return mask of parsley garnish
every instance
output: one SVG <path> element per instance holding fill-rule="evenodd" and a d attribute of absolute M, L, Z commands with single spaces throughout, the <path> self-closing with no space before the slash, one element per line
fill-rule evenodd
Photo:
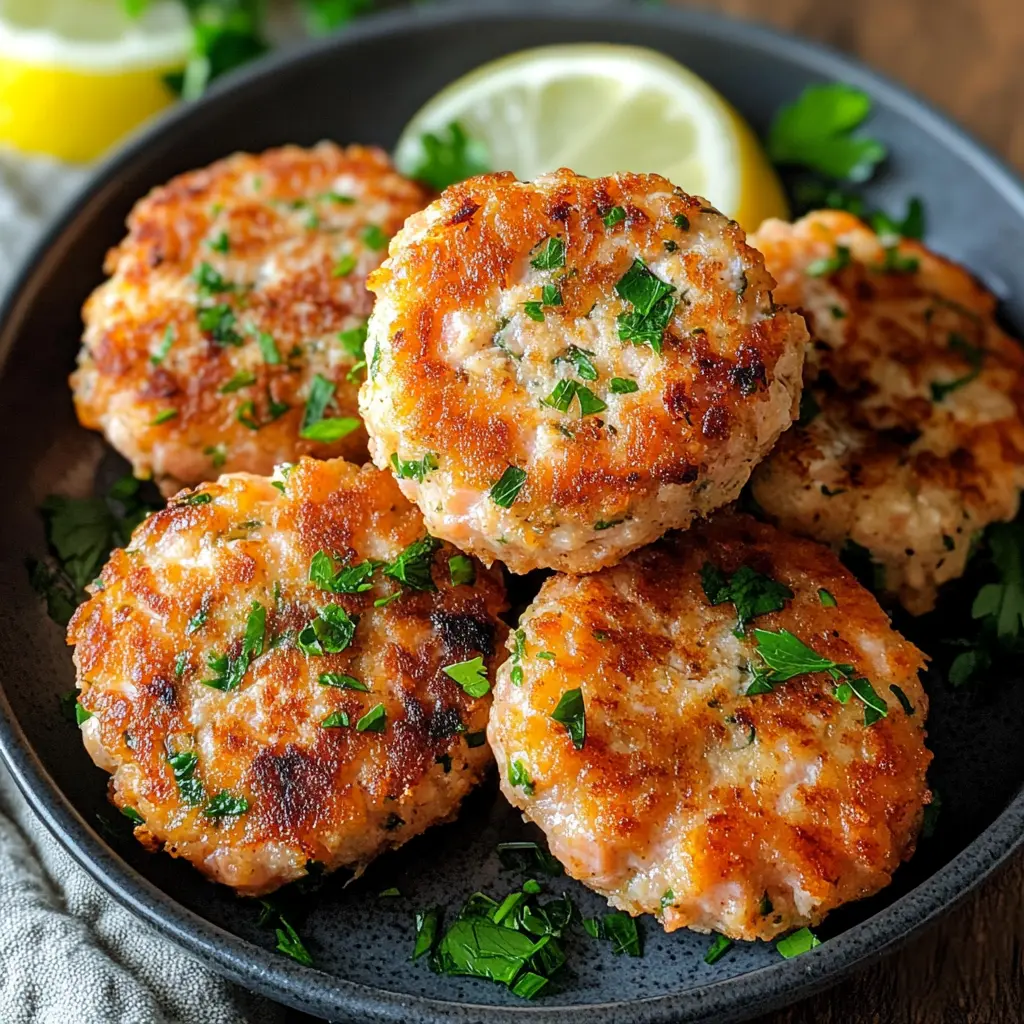
<path fill-rule="evenodd" d="M 366 339 L 368 333 L 367 322 L 358 326 L 338 333 L 337 337 L 343 348 L 352 359 L 358 360 L 363 358 Z"/>
<path fill-rule="evenodd" d="M 250 371 L 240 370 L 227 382 L 219 388 L 219 393 L 224 394 L 232 393 L 237 391 L 256 382 L 256 375 Z"/>
<path fill-rule="evenodd" d="M 622 340 L 637 345 L 648 345 L 657 353 L 661 353 L 663 336 L 675 308 L 674 287 L 656 277 L 641 260 L 636 259 L 624 276 L 620 279 L 614 288 L 620 297 L 633 306 L 632 311 L 620 313 L 617 318 L 618 337 Z"/>
<path fill-rule="evenodd" d="M 347 727 L 351 724 L 348 714 L 344 711 L 336 711 L 325 718 L 321 723 L 321 728 L 334 728 Z"/>
<path fill-rule="evenodd" d="M 412 178 L 428 184 L 438 191 L 470 177 L 486 173 L 490 170 L 488 153 L 483 143 L 470 138 L 459 123 L 453 122 L 437 133 L 426 133 L 420 137 L 420 154 L 417 162 L 406 171 Z"/>
<path fill-rule="evenodd" d="M 642 955 L 641 941 L 636 922 L 630 915 L 624 912 L 615 912 L 604 915 L 603 928 L 606 937 L 612 941 L 612 952 L 616 955 L 624 953 L 633 957 L 638 957 Z"/>
<path fill-rule="evenodd" d="M 634 393 L 639 390 L 639 385 L 635 380 L 627 378 L 613 377 L 610 382 L 610 391 L 614 394 L 625 394 Z"/>
<path fill-rule="evenodd" d="M 983 366 L 985 355 L 985 349 L 970 344 L 960 333 L 952 332 L 949 337 L 948 348 L 964 359 L 970 367 L 970 373 L 948 382 L 932 382 L 931 387 L 931 393 L 933 401 L 940 402 L 950 393 L 972 382 L 979 377 Z"/>
<path fill-rule="evenodd" d="M 160 365 L 166 357 L 176 338 L 174 325 L 168 324 L 165 329 L 161 342 L 154 352 L 150 355 L 149 360 L 152 365 Z"/>
<path fill-rule="evenodd" d="M 366 561 L 352 565 L 343 565 L 336 570 L 334 561 L 322 548 L 312 557 L 308 577 L 309 581 L 317 585 L 320 589 L 336 593 L 352 594 L 365 592 L 372 588 L 372 578 L 375 567 L 374 563 Z"/>
<path fill-rule="evenodd" d="M 914 273 L 919 269 L 920 261 L 918 257 L 910 255 L 905 255 L 900 252 L 897 245 L 893 244 L 884 248 L 883 262 L 872 269 L 882 273 Z"/>
<path fill-rule="evenodd" d="M 384 565 L 382 571 L 384 575 L 397 581 L 410 589 L 421 591 L 436 590 L 431 573 L 434 552 L 441 546 L 441 542 L 430 535 L 426 536 L 408 546 L 391 562 Z"/>
<path fill-rule="evenodd" d="M 557 237 L 549 237 L 536 257 L 530 260 L 530 265 L 534 268 L 540 270 L 550 270 L 565 267 L 565 243 Z"/>
<path fill-rule="evenodd" d="M 516 842 L 505 842 L 497 844 L 496 851 L 503 866 L 509 870 L 528 871 L 539 870 L 554 877 L 560 876 L 565 872 L 562 864 L 545 849 L 535 842 L 529 841 L 518 841 Z"/>
<path fill-rule="evenodd" d="M 524 675 L 521 662 L 526 652 L 526 641 L 524 629 L 519 628 L 512 633 L 513 639 L 513 649 L 511 661 L 513 666 L 510 675 L 510 679 L 514 686 L 519 686 L 522 684 Z"/>
<path fill-rule="evenodd" d="M 363 242 L 375 251 L 380 251 L 387 247 L 389 239 L 386 233 L 377 224 L 369 224 L 363 231 L 361 237 Z"/>
<path fill-rule="evenodd" d="M 167 759 L 178 787 L 180 797 L 186 805 L 194 806 L 200 803 L 203 793 L 201 782 L 194 777 L 198 761 L 197 755 L 190 751 L 183 751 L 169 756 Z"/>
<path fill-rule="evenodd" d="M 337 278 L 345 277 L 351 274 L 356 268 L 358 262 L 356 257 L 351 254 L 342 254 L 332 269 L 332 277 Z"/>
<path fill-rule="evenodd" d="M 365 683 L 350 675 L 339 673 L 326 672 L 319 674 L 318 679 L 319 684 L 336 688 L 352 690 L 362 692 L 368 692 L 369 688 Z"/>
<path fill-rule="evenodd" d="M 846 246 L 837 245 L 835 252 L 831 257 L 823 257 L 815 260 L 806 266 L 805 273 L 811 277 L 820 277 L 829 276 L 838 272 L 850 265 L 851 259 L 850 249 Z"/>
<path fill-rule="evenodd" d="M 529 318 L 537 322 L 544 322 L 545 318 L 541 302 L 537 301 L 529 301 L 524 304 L 524 311 Z"/>
<path fill-rule="evenodd" d="M 414 479 L 421 484 L 430 472 L 437 469 L 439 464 L 437 454 L 428 451 L 418 460 L 401 460 L 397 453 L 393 453 L 390 460 L 395 474 L 398 479 Z"/>
<path fill-rule="evenodd" d="M 544 404 L 548 405 L 563 413 L 568 411 L 574 399 L 579 401 L 581 418 L 587 415 L 598 413 L 606 409 L 607 405 L 585 386 L 574 380 L 564 379 L 559 381 L 549 396 L 542 400 Z"/>
<path fill-rule="evenodd" d="M 482 655 L 473 659 L 442 667 L 443 672 L 460 685 L 467 695 L 474 698 L 484 697 L 490 690 L 490 684 L 487 675 L 487 671 Z"/>
<path fill-rule="evenodd" d="M 613 206 L 602 217 L 604 225 L 609 228 L 626 219 L 626 210 L 621 206 Z"/>
<path fill-rule="evenodd" d="M 350 617 L 346 611 L 338 605 L 331 604 L 323 607 L 316 618 L 299 632 L 296 644 L 302 652 L 310 656 L 319 656 L 341 652 L 348 648 L 353 640 L 359 617 Z"/>
<path fill-rule="evenodd" d="M 972 605 L 972 618 L 986 621 L 1000 641 L 1008 643 L 1019 639 L 1024 623 L 1024 560 L 1021 555 L 1024 544 L 1024 527 L 1017 523 L 1011 524 L 998 523 L 988 528 L 986 535 L 993 565 L 999 570 L 1000 582 L 987 584 L 980 589 Z"/>
<path fill-rule="evenodd" d="M 197 293 L 202 298 L 210 298 L 216 295 L 230 292 L 235 290 L 235 285 L 225 280 L 221 274 L 208 263 L 203 260 L 192 276 L 197 285 Z"/>
<path fill-rule="evenodd" d="M 863 92 L 841 83 L 807 86 L 795 101 L 782 107 L 776 115 L 769 130 L 768 153 L 775 163 L 804 166 L 832 178 L 861 182 L 869 179 L 876 166 L 886 157 L 886 148 L 879 141 L 866 137 L 856 137 L 849 134 L 864 121 L 871 109 L 871 99 Z"/>
<path fill-rule="evenodd" d="M 712 965 L 722 958 L 734 945 L 734 941 L 721 934 L 715 934 L 713 939 L 703 958 L 706 964 Z"/>
<path fill-rule="evenodd" d="M 705 562 L 701 571 L 701 580 L 704 593 L 712 606 L 730 602 L 735 605 L 738 619 L 737 630 L 743 632 L 751 620 L 761 615 L 782 610 L 786 602 L 794 597 L 793 591 L 787 586 L 745 565 L 729 575 L 710 562 Z"/>
<path fill-rule="evenodd" d="M 820 603 L 824 607 L 837 607 L 837 601 L 830 591 L 820 587 L 817 591 Z"/>
<path fill-rule="evenodd" d="M 580 348 L 574 345 L 570 345 L 565 354 L 555 357 L 553 363 L 567 362 L 572 364 L 581 380 L 594 381 L 598 379 L 598 372 L 592 361 L 594 352 Z"/>
<path fill-rule="evenodd" d="M 411 958 L 414 961 L 433 950 L 436 943 L 443 912 L 441 907 L 435 907 L 425 911 L 417 912 L 415 916 L 416 936 L 414 948 Z"/>
<path fill-rule="evenodd" d="M 500 478 L 490 488 L 489 495 L 492 501 L 500 507 L 508 509 L 514 503 L 526 481 L 527 477 L 526 471 L 510 465 L 506 469 Z"/>
<path fill-rule="evenodd" d="M 565 726 L 574 747 L 578 750 L 584 748 L 586 733 L 586 722 L 585 707 L 581 688 L 575 688 L 564 692 L 559 700 L 557 705 L 551 714 L 553 720 Z"/>
<path fill-rule="evenodd" d="M 521 787 L 527 796 L 531 796 L 535 788 L 526 768 L 520 759 L 510 761 L 508 768 L 508 776 L 509 784 L 514 787 Z"/>
<path fill-rule="evenodd" d="M 178 410 L 172 408 L 168 408 L 160 411 L 151 421 L 151 426 L 158 426 L 177 418 L 178 414 Z"/>
<path fill-rule="evenodd" d="M 313 960 L 298 934 L 292 926 L 283 916 L 279 915 L 280 927 L 275 928 L 275 934 L 277 941 L 276 950 L 307 967 L 313 967 Z"/>
<path fill-rule="evenodd" d="M 805 953 L 821 944 L 820 940 L 813 934 L 809 928 L 804 927 L 777 942 L 776 949 L 784 958 L 789 959 L 801 954 Z"/>
<path fill-rule="evenodd" d="M 211 250 L 219 253 L 226 254 L 230 251 L 230 242 L 226 230 L 222 230 L 212 239 L 208 240 L 207 244 Z"/>
<path fill-rule="evenodd" d="M 220 819 L 225 817 L 236 816 L 246 813 L 249 809 L 249 804 L 246 798 L 235 796 L 228 791 L 224 790 L 211 799 L 204 809 L 203 813 L 207 817 L 213 819 Z"/>
<path fill-rule="evenodd" d="M 331 419 L 324 419 L 325 413 L 334 398 L 335 384 L 318 373 L 313 378 L 307 399 L 299 436 L 304 439 L 330 443 L 341 439 L 358 428 L 361 422 L 353 417 L 343 417 Z"/>
<path fill-rule="evenodd" d="M 925 215 L 923 203 L 919 197 L 914 197 L 909 200 L 907 211 L 902 220 L 895 220 L 883 212 L 879 211 L 872 214 L 870 220 L 873 229 L 880 237 L 899 237 L 920 240 L 925 234 Z"/>
<path fill-rule="evenodd" d="M 387 720 L 387 713 L 384 703 L 378 703 L 361 717 L 356 724 L 356 730 L 359 732 L 373 732 L 380 733 L 385 731 Z"/>
<path fill-rule="evenodd" d="M 119 808 L 121 814 L 129 820 L 135 826 L 144 825 L 145 821 L 141 814 L 135 808 L 128 806 Z"/>
<path fill-rule="evenodd" d="M 222 303 L 200 307 L 197 311 L 197 321 L 200 328 L 203 332 L 209 334 L 217 344 L 237 346 L 243 343 L 242 337 L 235 328 L 237 323 L 235 313 L 229 305 Z"/>
<path fill-rule="evenodd" d="M 466 555 L 458 554 L 450 557 L 448 562 L 450 578 L 452 586 L 468 585 L 472 586 L 476 579 L 476 570 L 472 559 Z"/>
<path fill-rule="evenodd" d="M 688 217 L 683 214 L 678 214 L 673 217 L 673 222 L 674 226 L 681 230 L 688 230 L 690 227 L 690 222 Z"/>

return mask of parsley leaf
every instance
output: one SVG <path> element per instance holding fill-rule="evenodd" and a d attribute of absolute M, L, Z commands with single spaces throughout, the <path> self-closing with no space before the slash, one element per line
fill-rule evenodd
<path fill-rule="evenodd" d="M 511 465 L 506 468 L 500 478 L 490 488 L 489 495 L 492 501 L 500 507 L 508 509 L 514 503 L 526 481 L 527 477 L 526 471 Z"/>
<path fill-rule="evenodd" d="M 614 394 L 625 394 L 634 393 L 639 390 L 639 386 L 636 380 L 628 378 L 613 377 L 610 382 L 610 391 Z"/>
<path fill-rule="evenodd" d="M 789 959 L 806 952 L 820 945 L 820 940 L 813 934 L 809 928 L 804 927 L 780 940 L 776 943 L 776 949 L 784 958 Z"/>
<path fill-rule="evenodd" d="M 721 934 L 715 934 L 711 943 L 703 958 L 706 964 L 712 965 L 722 958 L 734 945 L 734 941 Z"/>
<path fill-rule="evenodd" d="M 470 138 L 459 123 L 454 122 L 436 133 L 425 133 L 419 140 L 420 154 L 411 166 L 402 168 L 410 177 L 430 185 L 438 191 L 471 177 L 490 171 L 488 152 L 483 143 Z"/>
<path fill-rule="evenodd" d="M 361 717 L 356 724 L 356 730 L 359 732 L 371 732 L 380 733 L 385 731 L 387 720 L 387 713 L 384 703 L 378 703 Z"/>
<path fill-rule="evenodd" d="M 851 252 L 847 246 L 837 245 L 835 252 L 832 257 L 822 257 L 811 262 L 805 269 L 806 274 L 811 277 L 820 277 L 829 276 L 840 271 L 851 264 Z"/>
<path fill-rule="evenodd" d="M 572 364 L 581 379 L 589 381 L 597 381 L 598 373 L 592 361 L 594 352 L 580 348 L 574 345 L 570 345 L 565 354 L 555 357 L 553 363 L 567 362 Z"/>
<path fill-rule="evenodd" d="M 947 382 L 932 382 L 931 387 L 932 400 L 939 403 L 950 393 L 972 382 L 980 376 L 986 354 L 983 348 L 970 344 L 963 336 L 956 332 L 952 332 L 949 337 L 948 348 L 963 358 L 971 368 L 968 374 Z"/>
<path fill-rule="evenodd" d="M 1008 524 L 1000 523 L 989 527 L 986 534 L 992 562 L 1000 575 L 1000 582 L 987 584 L 980 589 L 972 605 L 971 614 L 974 620 L 987 620 L 999 640 L 1005 643 L 1019 639 L 1024 625 L 1024 560 L 1021 555 L 1024 544 L 1024 526 L 1019 523 Z"/>
<path fill-rule="evenodd" d="M 581 687 L 564 691 L 550 717 L 555 721 L 565 726 L 574 747 L 578 750 L 584 748 L 586 733 L 586 723 L 585 706 L 582 694 Z"/>
<path fill-rule="evenodd" d="M 606 227 L 610 228 L 626 219 L 626 210 L 621 206 L 612 206 L 602 217 L 603 222 Z"/>
<path fill-rule="evenodd" d="M 372 588 L 372 578 L 375 568 L 374 562 L 366 561 L 352 565 L 343 565 L 336 570 L 334 561 L 322 548 L 312 558 L 308 575 L 309 581 L 315 584 L 321 589 L 335 593 L 352 594 L 365 592 Z"/>
<path fill-rule="evenodd" d="M 873 229 L 879 236 L 891 238 L 907 238 L 919 240 L 925 235 L 925 210 L 921 199 L 915 196 L 909 200 L 907 211 L 901 220 L 894 219 L 882 211 L 877 211 L 871 215 L 870 222 Z"/>
<path fill-rule="evenodd" d="M 206 817 L 213 819 L 220 819 L 225 817 L 236 816 L 246 813 L 249 809 L 249 804 L 246 798 L 235 796 L 225 789 L 212 798 L 205 807 L 203 812 Z"/>
<path fill-rule="evenodd" d="M 438 457 L 435 453 L 427 452 L 418 460 L 401 460 L 397 453 L 393 453 L 390 460 L 395 474 L 398 479 L 414 479 L 421 484 L 428 474 L 439 467 Z"/>
<path fill-rule="evenodd" d="M 384 565 L 382 571 L 384 575 L 397 581 L 410 589 L 420 591 L 431 591 L 436 589 L 431 573 L 434 552 L 441 546 L 441 542 L 429 534 L 421 539 L 409 545 L 391 562 Z"/>
<path fill-rule="evenodd" d="M 363 682 L 350 675 L 340 673 L 326 672 L 320 674 L 318 678 L 319 684 L 336 688 L 352 690 L 362 692 L 369 692 L 368 686 Z"/>
<path fill-rule="evenodd" d="M 529 841 L 518 841 L 516 842 L 505 842 L 497 844 L 496 850 L 503 867 L 510 870 L 527 871 L 539 870 L 554 877 L 561 876 L 564 872 L 564 866 L 545 849 L 535 842 Z"/>
<path fill-rule="evenodd" d="M 565 243 L 557 237 L 549 237 L 536 257 L 530 260 L 530 264 L 534 269 L 543 270 L 550 270 L 565 267 Z"/>
<path fill-rule="evenodd" d="M 635 919 L 625 912 L 619 911 L 603 915 L 603 929 L 606 936 L 612 943 L 612 952 L 616 955 L 624 953 L 633 957 L 640 957 L 642 953 L 640 937 Z"/>
<path fill-rule="evenodd" d="M 476 577 L 475 565 L 470 557 L 462 554 L 451 555 L 448 562 L 450 578 L 452 586 L 467 585 L 471 586 L 475 583 Z"/>
<path fill-rule="evenodd" d="M 275 928 L 275 936 L 277 940 L 276 950 L 305 966 L 313 967 L 313 960 L 301 939 L 293 927 L 284 917 L 279 915 L 280 927 Z"/>
<path fill-rule="evenodd" d="M 310 656 L 322 656 L 326 654 L 340 653 L 349 647 L 353 639 L 358 621 L 358 616 L 351 616 L 339 605 L 330 604 L 323 607 L 316 618 L 300 631 L 297 640 L 297 645 L 302 652 Z"/>
<path fill-rule="evenodd" d="M 871 109 L 871 100 L 865 93 L 843 83 L 807 86 L 795 101 L 782 107 L 777 113 L 770 127 L 767 147 L 770 158 L 776 163 L 804 166 L 832 178 L 861 182 L 867 180 L 887 153 L 885 146 L 872 138 L 854 136 L 850 133 L 864 121 Z"/>
<path fill-rule="evenodd" d="M 442 671 L 461 686 L 468 696 L 478 698 L 485 696 L 490 690 L 490 684 L 487 675 L 487 671 L 482 655 L 473 659 L 442 667 Z"/>
<path fill-rule="evenodd" d="M 433 950 L 436 944 L 443 913 L 442 907 L 434 907 L 425 911 L 417 912 L 415 916 L 416 938 L 413 952 L 411 957 L 414 961 Z"/>
<path fill-rule="evenodd" d="M 194 777 L 198 761 L 197 755 L 190 751 L 182 751 L 167 757 L 167 759 L 178 787 L 180 797 L 185 804 L 195 806 L 199 804 L 202 799 L 203 792 L 201 782 Z"/>
<path fill-rule="evenodd" d="M 663 336 L 675 308 L 674 287 L 656 277 L 641 260 L 636 259 L 623 277 L 616 284 L 615 289 L 621 298 L 632 305 L 633 309 L 619 314 L 617 318 L 617 328 L 619 339 L 637 345 L 648 345 L 657 353 L 661 353 Z"/>
<path fill-rule="evenodd" d="M 783 610 L 786 602 L 794 597 L 793 591 L 787 586 L 745 565 L 732 574 L 725 573 L 711 562 L 705 562 L 701 571 L 702 586 L 708 600 L 712 606 L 730 602 L 734 603 L 738 617 L 737 630 L 742 632 L 753 618 L 768 613 Z"/>
<path fill-rule="evenodd" d="M 509 784 L 514 787 L 521 787 L 527 796 L 532 795 L 534 791 L 534 784 L 530 778 L 527 770 L 522 761 L 517 759 L 510 761 L 508 768 L 508 776 Z"/>

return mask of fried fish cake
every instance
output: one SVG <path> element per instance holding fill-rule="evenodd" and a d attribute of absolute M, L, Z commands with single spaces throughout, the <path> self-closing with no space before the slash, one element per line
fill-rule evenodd
<path fill-rule="evenodd" d="M 545 831 L 550 847 L 568 872 L 631 914 L 654 913 L 669 931 L 685 926 L 738 939 L 771 938 L 794 927 L 814 924 L 842 903 L 870 895 L 888 884 L 897 865 L 912 853 L 927 800 L 925 726 L 928 704 L 918 678 L 923 654 L 892 630 L 885 614 L 828 549 L 743 516 L 724 516 L 633 554 L 617 567 L 584 577 L 549 578 L 509 642 L 514 656 L 499 670 L 488 732 L 506 797 Z"/>
<path fill-rule="evenodd" d="M 779 526 L 841 548 L 852 543 L 868 550 L 879 584 L 915 615 L 933 608 L 940 585 L 963 574 L 973 536 L 990 523 L 1015 517 L 1024 476 L 1024 350 L 995 323 L 995 299 L 962 268 L 909 241 L 890 246 L 851 214 L 822 210 L 794 224 L 767 221 L 753 239 L 779 283 L 775 298 L 802 309 L 814 339 L 806 363 L 807 395 L 802 418 L 754 473 L 751 491 L 762 508 Z"/>
<path fill-rule="evenodd" d="M 97 764 L 112 773 L 111 799 L 139 816 L 138 838 L 190 861 L 206 875 L 247 895 L 262 894 L 304 875 L 312 861 L 330 870 L 345 866 L 358 871 L 381 852 L 399 846 L 434 823 L 449 820 L 491 761 L 484 733 L 490 700 L 489 689 L 506 631 L 497 615 L 506 607 L 502 578 L 426 534 L 420 514 L 402 496 L 389 474 L 343 462 L 303 459 L 276 481 L 240 473 L 182 494 L 136 529 L 129 548 L 114 552 L 91 596 L 68 626 L 78 673 L 85 745 Z"/>
<path fill-rule="evenodd" d="M 364 460 L 367 440 L 357 415 L 357 390 L 363 374 L 362 349 L 372 298 L 365 288 L 366 275 L 384 259 L 388 238 L 428 199 L 420 187 L 399 176 L 379 150 L 322 143 L 311 150 L 290 146 L 256 155 L 240 154 L 178 177 L 140 201 L 129 216 L 127 238 L 106 257 L 108 279 L 85 303 L 83 346 L 71 381 L 80 422 L 104 435 L 131 462 L 136 476 L 155 479 L 165 494 L 211 478 L 217 471 L 269 473 L 275 464 L 306 454 Z"/>
<path fill-rule="evenodd" d="M 734 498 L 757 463 L 792 420 L 800 390 L 806 330 L 801 318 L 773 305 L 773 280 L 737 225 L 658 175 L 624 174 L 592 180 L 564 169 L 524 184 L 507 173 L 480 177 L 449 188 L 427 209 L 411 218 L 392 242 L 388 261 L 368 281 L 377 297 L 366 347 L 370 373 L 359 394 L 375 464 L 393 468 L 406 495 L 420 506 L 430 530 L 489 563 L 498 558 L 517 574 L 545 566 L 571 572 L 593 571 Z"/>

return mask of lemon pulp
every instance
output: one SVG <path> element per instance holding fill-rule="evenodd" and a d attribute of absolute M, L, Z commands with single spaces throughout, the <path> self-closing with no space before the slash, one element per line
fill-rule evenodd
<path fill-rule="evenodd" d="M 168 72 L 183 68 L 192 39 L 186 11 L 176 0 L 156 0 L 137 20 L 128 17 L 120 0 L 0 0 L 0 142 L 27 153 L 40 153 L 70 161 L 87 161 L 97 156 L 128 131 L 175 100 L 163 79 Z"/>
<path fill-rule="evenodd" d="M 424 133 L 440 131 L 457 121 L 471 137 L 485 143 L 493 169 L 510 170 L 525 181 L 563 166 L 592 177 L 624 171 L 659 173 L 690 193 L 703 196 L 750 231 L 768 216 L 787 217 L 787 206 L 780 183 L 752 130 L 730 104 L 697 75 L 664 55 L 648 49 L 615 45 L 574 44 L 542 47 L 517 53 L 477 68 L 436 95 L 410 121 L 396 147 L 396 162 L 409 174 L 421 159 L 420 139 Z"/>

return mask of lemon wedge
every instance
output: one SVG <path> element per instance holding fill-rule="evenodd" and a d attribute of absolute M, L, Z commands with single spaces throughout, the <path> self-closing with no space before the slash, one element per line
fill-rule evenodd
<path fill-rule="evenodd" d="M 126 133 L 175 99 L 162 76 L 185 65 L 191 43 L 191 32 L 185 7 L 177 0 L 153 0 L 137 19 L 129 16 L 122 0 L 0 0 L 0 142 L 24 152 L 44 154 L 71 162 L 89 161 Z"/>
<path fill-rule="evenodd" d="M 424 160 L 423 135 L 442 132 L 456 122 L 470 138 L 485 145 L 492 169 L 511 170 L 524 181 L 563 166 L 592 177 L 623 171 L 659 173 L 688 192 L 702 196 L 751 231 L 766 217 L 787 217 L 788 211 L 781 185 L 750 126 L 720 94 L 687 68 L 662 54 L 645 48 L 615 45 L 574 44 L 542 47 L 519 52 L 480 67 L 445 88 L 417 112 L 403 132 L 395 151 L 397 165 L 409 174 Z"/>

